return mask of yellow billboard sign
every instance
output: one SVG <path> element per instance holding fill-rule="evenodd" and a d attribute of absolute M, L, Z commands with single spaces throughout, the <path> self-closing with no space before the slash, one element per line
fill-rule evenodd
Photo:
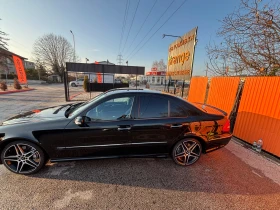
<path fill-rule="evenodd" d="M 196 40 L 197 31 L 197 27 L 196 27 L 172 43 L 170 44 L 169 48 L 168 59 L 167 72 L 166 74 L 167 78 L 171 78 L 173 80 L 190 80 L 192 73 L 193 59 L 194 55 L 194 51 Z"/>

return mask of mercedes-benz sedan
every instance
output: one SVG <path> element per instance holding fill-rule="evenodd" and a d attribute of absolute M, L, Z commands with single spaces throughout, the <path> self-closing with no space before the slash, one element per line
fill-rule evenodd
<path fill-rule="evenodd" d="M 11 172 L 22 174 L 31 174 L 40 170 L 48 160 L 52 162 L 124 157 L 165 157 L 170 155 L 176 164 L 183 166 L 190 166 L 199 160 L 201 154 L 226 145 L 231 138 L 229 121 L 225 112 L 217 108 L 205 104 L 189 103 L 181 98 L 155 91 L 147 90 L 116 89 L 101 94 L 88 102 L 68 104 L 49 108 L 34 110 L 11 118 L 3 122 L 0 128 L 0 145 L 1 161 Z"/>

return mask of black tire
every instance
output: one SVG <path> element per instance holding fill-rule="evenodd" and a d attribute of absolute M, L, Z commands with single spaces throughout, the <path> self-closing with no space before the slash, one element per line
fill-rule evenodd
<path fill-rule="evenodd" d="M 72 88 L 73 87 L 77 87 L 78 86 L 74 83 L 71 83 Z"/>
<path fill-rule="evenodd" d="M 19 174 L 24 174 L 26 175 L 33 174 L 39 171 L 45 164 L 45 155 L 43 151 L 40 147 L 35 144 L 28 141 L 24 141 L 18 140 L 20 141 L 14 141 L 5 146 L 1 153 L 1 160 L 7 169 L 14 173 Z"/>
<path fill-rule="evenodd" d="M 182 166 L 188 166 L 193 164 L 198 161 L 200 157 L 202 152 L 202 148 L 201 143 L 197 140 L 193 138 L 186 138 L 188 139 L 184 139 L 177 142 L 173 148 L 172 153 L 172 157 L 175 163 Z"/>

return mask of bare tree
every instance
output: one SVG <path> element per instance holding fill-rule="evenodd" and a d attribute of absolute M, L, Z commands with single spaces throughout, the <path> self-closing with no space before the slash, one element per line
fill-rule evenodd
<path fill-rule="evenodd" d="M 74 55 L 74 51 L 72 46 L 68 40 L 61 36 L 52 34 L 48 34 L 41 37 L 36 41 L 34 45 L 33 52 L 35 59 L 36 60 L 40 61 L 41 64 L 46 67 L 47 70 L 57 74 L 62 78 L 63 73 L 65 70 L 66 66 L 66 62 L 73 61 Z"/>
<path fill-rule="evenodd" d="M 6 33 L 0 30 L 0 70 L 4 69 L 7 70 L 8 68 L 6 60 L 7 58 L 7 54 L 6 50 L 8 50 L 8 45 L 7 41 L 9 40 Z"/>
<path fill-rule="evenodd" d="M 154 68 L 158 68 L 158 61 L 153 61 L 152 67 Z"/>
<path fill-rule="evenodd" d="M 163 59 L 159 60 L 161 61 L 154 61 L 152 65 L 152 67 L 158 68 L 156 69 L 159 71 L 166 71 L 167 67 Z"/>
<path fill-rule="evenodd" d="M 207 63 L 210 71 L 215 74 L 222 75 L 238 75 L 246 73 L 256 75 L 277 75 L 280 71 L 280 2 L 276 0 L 264 3 L 260 0 L 241 0 L 240 8 L 227 16 L 221 21 L 222 25 L 217 34 L 219 36 L 224 39 L 220 44 L 210 43 L 206 48 L 209 60 Z"/>
<path fill-rule="evenodd" d="M 0 30 L 0 48 L 7 50 L 9 49 L 7 48 L 8 44 L 7 41 L 10 39 L 7 38 L 7 34 L 4 32 Z"/>

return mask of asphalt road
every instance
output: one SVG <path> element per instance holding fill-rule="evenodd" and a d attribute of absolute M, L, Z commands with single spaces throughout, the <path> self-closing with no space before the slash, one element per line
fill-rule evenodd
<path fill-rule="evenodd" d="M 81 161 L 49 164 L 37 174 L 30 176 L 17 175 L 10 172 L 0 165 L 0 209 L 106 209 L 239 209 L 279 209 L 280 203 L 280 165 L 270 161 L 233 141 L 231 141 L 225 148 L 203 155 L 195 165 L 188 167 L 176 166 L 171 159 L 145 159 L 113 159 L 89 161 Z M 37 90 L 21 93 L 0 95 L 0 120 L 13 114 L 22 107 L 27 109 L 64 102 L 62 86 L 56 85 L 44 87 L 38 86 Z"/>
<path fill-rule="evenodd" d="M 37 109 L 45 107 L 53 106 L 61 104 L 65 104 L 64 86 L 61 84 L 46 84 L 42 85 L 30 85 L 29 88 L 35 88 L 35 90 L 25 92 L 21 92 L 8 94 L 0 95 L 0 122 L 7 118 L 17 114 L 23 111 L 28 111 L 33 109 Z M 81 87 L 74 88 L 70 86 L 70 96 L 74 96 L 84 91 Z"/>

